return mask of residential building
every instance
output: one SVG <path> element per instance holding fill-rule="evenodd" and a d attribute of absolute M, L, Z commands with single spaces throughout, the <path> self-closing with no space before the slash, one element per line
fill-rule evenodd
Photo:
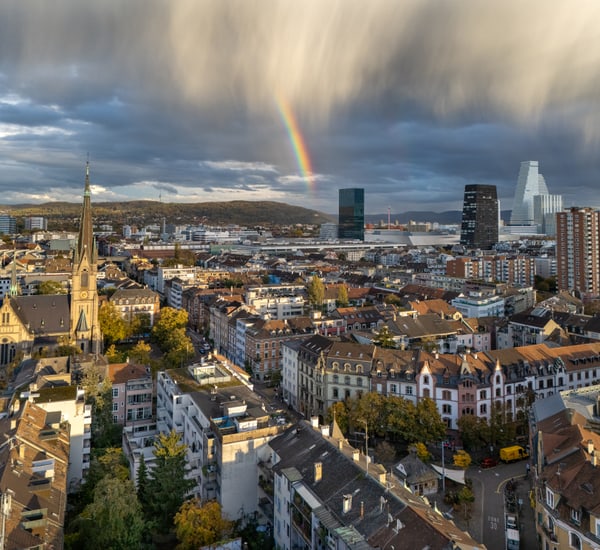
<path fill-rule="evenodd" d="M 191 493 L 204 501 L 214 499 L 221 505 L 222 513 L 227 519 L 236 520 L 263 513 L 259 506 L 259 463 L 267 461 L 270 454 L 268 442 L 285 429 L 285 422 L 279 422 L 268 413 L 259 397 L 244 383 L 230 365 L 215 361 L 190 366 L 186 369 L 159 372 L 157 378 L 157 404 L 158 428 L 161 433 L 166 433 L 173 429 L 181 434 L 183 442 L 187 445 L 188 477 L 197 483 Z"/>
<path fill-rule="evenodd" d="M 557 285 L 559 290 L 572 291 L 578 291 L 585 296 L 598 296 L 600 292 L 600 210 L 574 207 L 557 214 L 556 256 L 557 262 Z"/>
<path fill-rule="evenodd" d="M 154 389 L 152 375 L 148 367 L 127 362 L 108 365 L 108 376 L 112 384 L 112 413 L 113 423 L 126 426 L 135 425 L 140 423 L 145 424 L 153 419 L 153 412 L 152 408 Z"/>
<path fill-rule="evenodd" d="M 338 228 L 338 237 L 341 239 L 351 239 L 364 241 L 364 189 L 360 188 L 350 188 L 346 189 L 339 189 L 339 205 Z"/>
<path fill-rule="evenodd" d="M 450 303 L 455 308 L 465 317 L 478 318 L 480 317 L 503 316 L 505 312 L 505 300 L 502 296 L 486 295 L 479 292 L 472 292 L 467 295 L 454 298 Z"/>
<path fill-rule="evenodd" d="M 534 486 L 532 493 L 532 501 L 535 505 L 537 534 L 542 548 L 572 548 L 582 550 L 591 550 L 600 547 L 600 477 L 597 472 L 600 462 L 600 436 L 598 432 L 600 421 L 600 386 L 596 385 L 582 390 L 565 392 L 535 403 L 532 410 L 532 455 Z"/>
<path fill-rule="evenodd" d="M 282 550 L 292 550 L 298 548 L 335 548 L 341 550 L 377 548 L 462 548 L 483 549 L 482 545 L 457 528 L 455 524 L 434 512 L 430 505 L 400 483 L 394 483 L 381 465 L 367 461 L 362 453 L 348 444 L 334 422 L 332 431 L 329 426 L 319 426 L 318 421 L 314 423 L 302 422 L 270 442 L 271 456 L 261 466 L 265 487 L 272 488 L 273 517 L 273 533 L 276 547 Z"/>
<path fill-rule="evenodd" d="M 499 218 L 496 186 L 490 185 L 475 184 L 475 185 L 465 185 L 462 218 L 460 243 L 468 248 L 490 249 L 499 241 L 498 232 L 498 224 Z"/>
<path fill-rule="evenodd" d="M 2 523 L 3 547 L 7 550 L 16 550 L 36 548 L 64 548 L 64 523 L 67 500 L 67 475 L 70 452 L 68 426 L 60 423 L 60 414 L 47 411 L 26 399 L 20 410 L 10 417 L 0 420 L 0 486 L 2 490 Z"/>
<path fill-rule="evenodd" d="M 70 384 L 70 374 L 63 377 L 59 376 L 38 377 L 38 383 L 30 387 L 30 400 L 58 421 L 63 427 L 68 425 L 69 441 L 69 459 L 67 473 L 67 493 L 74 493 L 84 481 L 90 468 L 91 458 L 91 440 L 92 406 L 85 404 L 85 391 L 81 388 Z"/>
<path fill-rule="evenodd" d="M 299 411 L 307 418 L 315 414 L 324 414 L 327 412 L 325 408 L 325 383 L 323 375 L 327 353 L 333 344 L 333 341 L 320 335 L 315 335 L 304 342 L 300 347 L 298 355 L 298 383 L 299 393 L 298 397 Z"/>
<path fill-rule="evenodd" d="M 543 194 L 533 196 L 533 208 L 534 222 L 538 228 L 538 233 L 550 236 L 556 235 L 556 213 L 563 211 L 562 195 L 557 195 Z"/>
<path fill-rule="evenodd" d="M 109 297 L 109 302 L 113 304 L 123 319 L 130 323 L 137 317 L 142 317 L 146 319 L 148 328 L 152 327 L 160 310 L 160 297 L 158 293 L 147 288 L 134 288 L 130 289 L 118 289 Z"/>

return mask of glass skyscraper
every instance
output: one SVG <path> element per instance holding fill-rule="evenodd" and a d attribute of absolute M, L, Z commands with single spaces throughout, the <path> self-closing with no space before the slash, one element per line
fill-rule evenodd
<path fill-rule="evenodd" d="M 489 249 L 499 241 L 498 214 L 498 203 L 496 186 L 492 185 L 475 184 L 465 186 L 460 243 L 470 248 Z"/>
<path fill-rule="evenodd" d="M 339 189 L 339 205 L 338 228 L 338 238 L 343 239 L 351 239 L 364 240 L 364 189 L 360 188 L 350 188 L 346 189 Z"/>

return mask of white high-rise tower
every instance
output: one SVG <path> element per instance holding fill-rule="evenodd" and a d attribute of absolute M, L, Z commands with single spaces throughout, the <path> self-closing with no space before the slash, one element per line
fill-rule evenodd
<path fill-rule="evenodd" d="M 539 195 L 549 195 L 548 190 L 544 178 L 538 171 L 538 161 L 523 161 L 521 163 L 510 221 L 510 225 L 526 226 L 535 224 L 534 209 L 534 201 L 533 197 Z"/>

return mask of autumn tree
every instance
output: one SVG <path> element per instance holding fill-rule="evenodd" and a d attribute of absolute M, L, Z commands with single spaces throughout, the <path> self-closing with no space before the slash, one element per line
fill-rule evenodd
<path fill-rule="evenodd" d="M 148 491 L 153 497 L 147 504 L 147 517 L 153 521 L 159 532 L 166 533 L 172 528 L 175 515 L 183 503 L 188 493 L 193 487 L 195 482 L 185 477 L 187 446 L 181 442 L 180 434 L 173 430 L 167 434 L 159 434 L 154 445 L 155 465 L 149 475 L 148 486 Z"/>
<path fill-rule="evenodd" d="M 325 293 L 325 289 L 322 281 L 317 275 L 313 275 L 313 276 L 307 287 L 308 297 L 309 302 L 312 306 L 316 308 L 320 308 L 323 304 Z"/>
<path fill-rule="evenodd" d="M 489 441 L 490 435 L 490 430 L 487 421 L 484 417 L 477 417 L 471 414 L 463 414 L 458 420 L 457 424 L 459 429 L 461 439 L 466 449 L 473 450 L 478 449 Z"/>
<path fill-rule="evenodd" d="M 195 550 L 204 546 L 213 544 L 229 536 L 233 530 L 233 522 L 227 521 L 222 517 L 220 504 L 213 500 L 202 504 L 198 499 L 191 499 L 184 502 L 176 514 L 174 519 L 176 535 L 180 543 L 176 550 Z"/>
<path fill-rule="evenodd" d="M 410 445 L 415 448 L 417 456 L 421 461 L 427 463 L 431 460 L 432 456 L 425 444 L 421 442 L 417 442 Z"/>
<path fill-rule="evenodd" d="M 472 462 L 471 456 L 465 451 L 461 449 L 455 452 L 453 456 L 453 461 L 454 465 L 458 467 L 466 470 Z"/>
<path fill-rule="evenodd" d="M 385 422 L 386 430 L 393 436 L 398 437 L 407 441 L 414 441 L 414 427 L 416 419 L 416 406 L 410 401 L 397 396 L 388 396 L 385 402 Z"/>
<path fill-rule="evenodd" d="M 127 325 L 125 321 L 121 316 L 112 302 L 106 301 L 101 306 L 98 313 L 98 319 L 101 331 L 104 338 L 105 346 L 119 341 L 125 339 L 127 335 Z"/>
<path fill-rule="evenodd" d="M 338 307 L 347 307 L 349 303 L 348 289 L 345 285 L 341 285 L 338 287 L 336 303 Z"/>
<path fill-rule="evenodd" d="M 129 356 L 131 360 L 137 363 L 144 365 L 148 365 L 150 362 L 150 356 L 152 348 L 149 344 L 141 340 L 136 343 L 136 344 L 129 352 Z"/>

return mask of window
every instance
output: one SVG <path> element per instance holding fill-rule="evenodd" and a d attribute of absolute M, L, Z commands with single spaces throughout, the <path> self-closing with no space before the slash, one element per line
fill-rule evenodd
<path fill-rule="evenodd" d="M 429 376 L 425 375 L 423 378 L 423 384 L 429 384 Z"/>
<path fill-rule="evenodd" d="M 407 386 L 406 385 L 405 390 L 406 395 L 412 395 L 413 393 L 413 387 L 411 386 Z"/>
<path fill-rule="evenodd" d="M 118 403 L 113 403 L 112 408 L 113 412 L 117 412 L 119 407 L 118 408 Z"/>
<path fill-rule="evenodd" d="M 581 541 L 578 534 L 574 532 L 570 532 L 570 545 L 571 547 L 577 549 L 575 550 L 579 550 L 582 548 Z"/>
<path fill-rule="evenodd" d="M 480 393 L 480 399 L 486 399 L 487 397 L 487 391 L 485 390 L 481 390 Z"/>
<path fill-rule="evenodd" d="M 344 381 L 345 385 L 351 385 L 351 380 L 350 376 L 345 376 Z"/>
<path fill-rule="evenodd" d="M 449 390 L 445 390 L 443 391 L 442 392 L 442 399 L 445 400 L 451 400 L 451 393 Z"/>
<path fill-rule="evenodd" d="M 480 414 L 486 414 L 487 412 L 487 404 L 481 404 L 480 407 Z"/>
<path fill-rule="evenodd" d="M 117 388 L 113 388 L 112 390 L 112 394 L 113 398 L 117 398 L 119 395 L 119 389 Z"/>
<path fill-rule="evenodd" d="M 356 385 L 358 386 L 362 386 L 362 379 L 361 377 L 357 377 L 356 380 Z"/>
<path fill-rule="evenodd" d="M 430 390 L 429 388 L 425 388 L 423 391 L 423 397 L 428 398 L 430 397 Z"/>
<path fill-rule="evenodd" d="M 333 382 L 337 384 L 339 381 L 339 376 L 336 374 L 334 374 L 333 377 Z"/>
<path fill-rule="evenodd" d="M 337 387 L 333 387 L 332 390 L 332 396 L 334 399 L 338 399 L 339 397 L 339 392 Z"/>
<path fill-rule="evenodd" d="M 501 397 L 501 388 L 497 388 L 496 391 L 496 397 Z"/>
<path fill-rule="evenodd" d="M 452 406 L 448 404 L 444 404 L 443 406 L 442 404 L 442 413 L 445 414 L 452 414 Z"/>
<path fill-rule="evenodd" d="M 571 509 L 571 518 L 572 522 L 578 525 L 580 525 L 581 521 L 581 511 L 576 509 Z"/>
<path fill-rule="evenodd" d="M 547 488 L 546 489 L 546 504 L 552 509 L 554 509 L 554 495 L 551 489 Z"/>

